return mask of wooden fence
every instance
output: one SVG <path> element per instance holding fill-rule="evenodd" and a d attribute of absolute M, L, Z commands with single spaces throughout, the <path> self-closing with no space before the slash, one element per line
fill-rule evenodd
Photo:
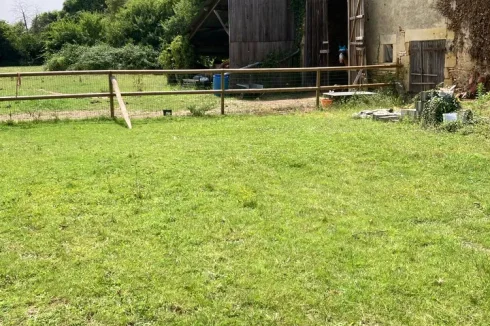
<path fill-rule="evenodd" d="M 62 76 L 81 76 L 85 75 L 102 76 L 107 76 L 107 80 L 109 92 L 66 94 L 40 95 L 19 96 L 16 90 L 16 96 L 0 96 L 0 102 L 13 101 L 49 100 L 58 99 L 75 99 L 99 97 L 104 97 L 110 99 L 110 111 L 111 117 L 115 117 L 114 108 L 114 100 L 117 96 L 121 97 L 148 96 L 183 95 L 213 94 L 221 96 L 221 114 L 225 114 L 225 95 L 237 94 L 258 93 L 264 94 L 271 93 L 291 93 L 316 92 L 316 107 L 320 105 L 321 92 L 342 89 L 370 89 L 391 86 L 391 83 L 368 83 L 352 85 L 322 85 L 322 73 L 349 71 L 358 71 L 360 75 L 366 71 L 373 70 L 398 70 L 401 66 L 397 64 L 386 64 L 381 65 L 341 67 L 292 68 L 250 69 L 220 69 L 198 70 L 119 70 L 43 72 L 0 73 L 0 78 L 17 78 L 17 89 L 23 77 Z M 221 78 L 221 89 L 190 89 L 159 91 L 142 91 L 132 92 L 116 91 L 117 82 L 114 76 L 131 75 L 210 75 L 219 74 Z M 256 75 L 265 73 L 271 74 L 288 73 L 316 73 L 316 86 L 294 87 L 288 87 L 237 89 L 225 89 L 225 74 L 241 74 Z"/>

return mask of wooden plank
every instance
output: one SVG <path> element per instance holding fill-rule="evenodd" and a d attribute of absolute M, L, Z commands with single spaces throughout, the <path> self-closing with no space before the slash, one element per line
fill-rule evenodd
<path fill-rule="evenodd" d="M 334 92 L 324 93 L 323 95 L 327 97 L 344 97 L 358 95 L 373 95 L 377 94 L 373 92 L 361 91 L 355 91 L 353 92 Z"/>
<path fill-rule="evenodd" d="M 319 67 L 328 65 L 330 49 L 328 22 L 328 0 L 307 0 L 306 3 L 305 25 L 306 23 L 305 34 L 303 65 L 306 67 Z"/>
<path fill-rule="evenodd" d="M 191 32 L 190 37 L 191 40 L 195 35 L 199 29 L 209 17 L 213 12 L 216 8 L 221 0 L 216 0 L 214 4 L 213 4 L 211 8 L 203 18 L 198 24 L 195 29 Z"/>
<path fill-rule="evenodd" d="M 0 102 L 11 101 L 45 100 L 77 98 L 102 97 L 109 97 L 111 93 L 93 93 L 89 94 L 76 94 L 56 95 L 40 96 L 0 97 Z M 262 93 L 274 93 L 309 92 L 314 92 L 319 88 L 315 87 L 278 88 L 265 88 L 249 89 L 245 90 L 241 89 L 229 89 L 224 91 L 225 94 L 230 94 L 253 93 L 259 91 Z M 153 96 L 176 95 L 186 95 L 209 94 L 216 94 L 217 90 L 189 90 L 185 91 L 162 91 L 140 92 L 120 92 L 121 97 L 124 96 Z M 374 84 L 352 85 L 322 86 L 320 87 L 320 91 L 352 88 L 378 88 L 392 86 L 392 83 L 376 83 Z"/>
<path fill-rule="evenodd" d="M 355 18 L 353 26 L 351 26 L 352 30 L 351 28 L 350 34 L 349 41 L 353 40 L 355 35 L 357 23 L 359 19 Z M 361 7 L 361 0 L 357 0 L 357 5 L 355 11 L 355 17 L 360 16 L 359 15 L 359 14 Z"/>
<path fill-rule="evenodd" d="M 225 87 L 225 74 L 223 73 L 221 73 L 221 114 L 224 115 L 225 113 L 225 93 L 224 95 Z"/>
<path fill-rule="evenodd" d="M 438 75 L 436 74 L 424 74 L 424 76 L 433 77 L 438 77 Z M 411 75 L 416 76 L 422 76 L 422 74 L 416 73 L 411 73 Z"/>
<path fill-rule="evenodd" d="M 16 101 L 37 100 L 42 100 L 65 99 L 73 99 L 92 98 L 96 98 L 103 97 L 108 98 L 110 95 L 110 93 L 83 93 L 81 94 L 66 94 L 56 95 L 24 96 L 14 96 L 0 97 L 0 102 L 5 101 Z"/>
<path fill-rule="evenodd" d="M 358 15 L 353 17 L 348 18 L 352 21 L 359 19 L 365 18 L 365 16 L 363 13 L 362 15 Z"/>
<path fill-rule="evenodd" d="M 121 110 L 122 114 L 123 117 L 128 127 L 128 129 L 132 129 L 132 124 L 127 111 L 126 106 L 121 94 L 116 78 L 113 77 L 111 80 L 113 88 Z"/>
<path fill-rule="evenodd" d="M 410 91 L 416 93 L 426 90 L 444 81 L 444 75 L 446 44 L 446 40 L 434 40 L 430 41 L 416 41 L 410 42 Z"/>
<path fill-rule="evenodd" d="M 393 69 L 403 67 L 397 63 L 391 63 L 387 64 L 353 66 L 333 67 L 316 67 L 294 68 L 264 68 L 242 69 L 194 69 L 172 70 L 141 70 L 89 71 L 52 72 L 47 73 L 43 72 L 0 73 L 0 78 L 9 78 L 16 77 L 19 73 L 22 77 L 49 76 L 82 75 L 107 75 L 110 73 L 121 75 L 158 75 L 181 74 L 203 74 L 207 75 L 224 72 L 227 73 L 267 73 L 290 72 L 316 72 L 319 68 L 322 72 L 333 71 L 350 71 L 362 69 L 369 70 L 374 70 Z M 111 93 L 92 93 L 95 94 L 104 94 L 101 96 L 109 96 Z M 84 97 L 91 97 L 91 93 Z"/>
<path fill-rule="evenodd" d="M 412 41 L 409 46 L 410 62 L 410 85 L 409 90 L 414 93 L 418 93 L 423 89 L 415 84 L 422 82 L 423 71 L 422 66 L 422 59 L 421 42 L 416 41 Z"/>
<path fill-rule="evenodd" d="M 110 94 L 110 114 L 111 118 L 113 118 L 115 117 L 114 98 L 114 91 L 112 83 L 112 79 L 113 77 L 112 73 L 109 73 L 108 78 Z"/>
<path fill-rule="evenodd" d="M 319 69 L 316 74 L 316 88 L 317 86 L 316 95 L 316 108 L 319 108 L 320 106 L 320 102 L 321 84 L 321 73 Z"/>
<path fill-rule="evenodd" d="M 223 27 L 223 28 L 228 35 L 229 37 L 230 33 L 229 29 L 226 25 L 220 15 L 218 11 L 216 10 L 214 10 L 214 12 L 220 23 Z"/>
<path fill-rule="evenodd" d="M 364 0 L 348 0 L 348 14 L 349 18 L 348 22 L 349 36 L 348 43 L 349 41 L 349 50 L 348 63 L 350 66 L 355 65 L 363 65 L 366 61 L 366 53 L 364 44 L 365 34 L 364 36 L 365 5 Z M 352 72 L 349 75 L 349 82 L 352 83 L 359 76 Z"/>

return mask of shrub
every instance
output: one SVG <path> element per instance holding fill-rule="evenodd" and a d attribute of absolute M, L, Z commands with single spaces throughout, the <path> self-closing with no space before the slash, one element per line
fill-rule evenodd
<path fill-rule="evenodd" d="M 194 50 L 191 44 L 189 39 L 186 37 L 178 36 L 167 46 L 165 46 L 159 57 L 159 61 L 162 66 L 167 69 L 180 69 L 187 68 L 191 67 L 194 62 L 195 57 L 194 54 Z"/>
<path fill-rule="evenodd" d="M 187 108 L 190 112 L 192 116 L 200 117 L 205 115 L 207 111 L 209 111 L 213 109 L 213 105 L 210 103 L 203 103 L 199 105 L 193 104 L 188 106 Z"/>
<path fill-rule="evenodd" d="M 424 125 L 437 125 L 443 122 L 443 114 L 448 113 L 459 111 L 461 108 L 461 104 L 454 96 L 447 94 L 441 92 L 433 91 L 430 99 L 422 113 L 422 121 Z"/>
<path fill-rule="evenodd" d="M 75 45 L 65 45 L 61 51 L 51 56 L 46 63 L 46 69 L 51 71 L 68 70 L 106 70 L 133 69 L 155 69 L 159 67 L 158 62 L 158 53 L 150 47 L 143 47 L 130 44 L 122 48 L 115 48 L 105 44 L 101 44 L 92 47 Z"/>

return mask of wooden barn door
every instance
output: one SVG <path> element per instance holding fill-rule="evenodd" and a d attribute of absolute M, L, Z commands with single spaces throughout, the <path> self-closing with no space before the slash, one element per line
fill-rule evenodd
<path fill-rule="evenodd" d="M 348 12 L 349 22 L 348 20 L 349 28 L 349 47 L 348 60 L 349 66 L 361 66 L 366 64 L 365 32 L 365 0 L 348 0 Z M 349 84 L 357 84 L 362 81 L 364 72 L 362 71 L 354 71 L 349 74 Z"/>
<path fill-rule="evenodd" d="M 305 25 L 305 30 L 304 61 L 303 63 L 304 67 L 321 67 L 328 66 L 329 62 L 330 49 L 328 25 L 328 0 L 306 0 Z M 316 77 L 311 74 L 303 74 L 303 85 L 308 86 L 314 86 L 316 83 Z M 322 84 L 328 84 L 328 74 L 322 74 Z"/>
<path fill-rule="evenodd" d="M 446 50 L 446 40 L 435 40 L 433 41 L 416 41 L 410 42 L 410 91 L 416 93 L 435 88 L 436 86 L 444 81 L 445 56 Z"/>
<path fill-rule="evenodd" d="M 328 66 L 330 50 L 329 46 L 328 19 L 328 0 L 308 0 L 306 4 L 305 31 L 305 44 L 304 67 L 317 67 Z"/>

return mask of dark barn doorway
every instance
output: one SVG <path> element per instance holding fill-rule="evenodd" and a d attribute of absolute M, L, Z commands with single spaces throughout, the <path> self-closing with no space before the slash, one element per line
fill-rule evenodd
<path fill-rule="evenodd" d="M 305 67 L 332 67 L 336 66 L 347 65 L 347 61 L 344 65 L 339 60 L 339 47 L 343 46 L 348 48 L 349 31 L 348 18 L 348 2 L 345 0 L 307 0 L 306 4 L 305 27 L 304 61 L 303 63 Z M 322 85 L 331 85 L 338 84 L 346 85 L 348 82 L 348 76 L 347 72 L 332 72 L 322 74 Z M 312 81 L 308 78 L 307 83 L 312 85 Z"/>
<path fill-rule="evenodd" d="M 327 19 L 329 27 L 329 33 L 330 53 L 328 66 L 337 66 L 348 65 L 347 60 L 344 65 L 340 63 L 339 56 L 340 55 L 339 51 L 340 47 L 348 48 L 348 10 L 347 1 L 343 0 L 330 0 L 328 3 L 328 17 Z M 341 72 L 331 72 L 329 78 L 329 84 L 348 85 L 348 73 L 340 71 Z"/>

